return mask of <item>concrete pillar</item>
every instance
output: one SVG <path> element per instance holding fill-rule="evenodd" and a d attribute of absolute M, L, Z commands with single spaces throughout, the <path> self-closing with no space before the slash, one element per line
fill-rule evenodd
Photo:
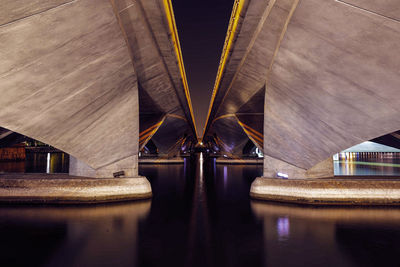
<path fill-rule="evenodd" d="M 69 175 L 74 176 L 91 177 L 95 177 L 96 175 L 96 171 L 88 165 L 85 163 L 72 156 L 70 156 L 69 163 Z"/>
<path fill-rule="evenodd" d="M 332 157 L 325 160 L 308 169 L 304 169 L 274 158 L 264 154 L 264 169 L 263 176 L 268 178 L 272 178 L 282 176 L 287 176 L 287 178 L 292 179 L 320 178 L 329 178 L 334 176 L 334 172 L 333 161 Z"/>
<path fill-rule="evenodd" d="M 70 157 L 69 174 L 72 176 L 95 177 L 96 178 L 110 178 L 114 177 L 114 174 L 123 172 L 123 175 L 120 175 L 120 177 L 138 177 L 138 155 L 134 155 L 121 160 L 96 169 L 91 167 L 82 161 L 72 156 Z"/>

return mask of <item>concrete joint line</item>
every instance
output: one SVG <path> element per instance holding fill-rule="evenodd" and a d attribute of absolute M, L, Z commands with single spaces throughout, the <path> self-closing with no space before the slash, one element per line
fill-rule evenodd
<path fill-rule="evenodd" d="M 223 98 L 220 104 L 215 113 L 216 114 L 218 113 L 219 109 L 223 104 L 229 92 L 233 86 L 233 85 L 237 79 L 239 73 L 243 66 L 259 35 L 264 25 L 266 20 L 269 16 L 277 0 L 271 0 L 268 4 L 268 5 L 263 14 L 261 17 L 260 21 L 257 26 L 255 31 L 249 44 L 244 55 L 241 60 L 236 72 L 226 92 L 225 93 Z"/>
<path fill-rule="evenodd" d="M 278 53 L 283 39 L 287 31 L 288 26 L 295 11 L 298 5 L 299 1 L 300 0 L 294 0 L 292 6 L 285 23 L 282 30 L 281 34 L 275 49 L 270 65 L 267 73 L 265 90 L 267 90 L 267 85 L 268 79 L 274 63 L 276 57 Z"/>
<path fill-rule="evenodd" d="M 180 97 L 178 89 L 175 84 L 164 57 L 163 56 L 153 31 L 147 15 L 141 1 L 138 1 L 138 5 L 140 9 L 142 16 L 140 16 L 141 19 L 143 23 L 146 27 L 150 34 L 152 42 L 156 49 L 160 58 L 160 62 L 161 62 L 164 69 L 167 74 L 169 80 L 172 88 L 174 88 L 175 94 L 176 97 L 186 116 L 185 107 L 184 109 L 185 106 Z M 160 3 L 158 1 L 158 6 L 161 11 L 161 13 L 165 14 L 165 12 Z M 166 32 L 170 33 L 169 36 L 171 35 L 170 31 L 168 27 L 166 27 Z M 168 21 L 167 23 L 164 18 L 163 20 L 164 24 L 168 25 Z M 176 58 L 176 62 L 179 69 L 179 64 Z M 174 52 L 172 48 L 172 53 L 175 54 L 175 50 Z M 197 138 L 197 133 L 195 130 L 195 134 Z M 189 121 L 192 121 L 191 117 Z M 183 79 L 183 77 L 180 78 Z"/>
<path fill-rule="evenodd" d="M 62 4 L 61 4 L 57 6 L 46 9 L 37 13 L 32 14 L 21 18 L 16 19 L 7 23 L 0 25 L 0 29 L 1 27 L 5 27 L 9 25 L 29 18 L 46 12 L 57 8 L 72 4 L 75 2 L 79 1 L 77 0 L 70 0 L 69 2 Z"/>
<path fill-rule="evenodd" d="M 335 2 L 351 7 L 367 13 L 388 19 L 393 21 L 397 23 L 400 23 L 400 20 L 395 18 L 389 17 L 378 13 L 359 6 L 354 5 L 346 2 L 347 1 L 339 0 L 334 0 Z"/>
<path fill-rule="evenodd" d="M 110 0 L 110 2 L 119 26 L 122 34 L 124 38 L 128 52 L 129 55 L 131 59 L 132 66 L 136 77 L 136 72 L 134 64 L 134 60 L 132 52 L 130 48 L 129 41 L 124 27 L 122 21 L 120 17 L 120 13 L 122 12 L 118 12 L 118 11 L 115 4 L 115 0 Z M 136 79 L 137 81 L 137 78 Z"/>
<path fill-rule="evenodd" d="M 121 13 L 126 10 L 135 5 L 137 3 L 135 2 L 131 4 L 119 11 L 119 13 Z"/>

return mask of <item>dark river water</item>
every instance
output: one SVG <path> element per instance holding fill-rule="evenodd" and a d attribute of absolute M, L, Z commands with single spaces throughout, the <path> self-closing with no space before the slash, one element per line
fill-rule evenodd
<path fill-rule="evenodd" d="M 151 200 L 106 205 L 88 206 L 0 206 L 0 266 L 24 265 L 31 266 L 247 266 L 400 266 L 400 208 L 343 208 L 337 207 L 317 208 L 253 201 L 249 199 L 249 187 L 254 178 L 262 174 L 262 165 L 216 165 L 213 160 L 202 159 L 198 153 L 196 159 L 175 165 L 140 165 L 140 173 L 150 179 L 154 195 Z"/>
<path fill-rule="evenodd" d="M 338 158 L 334 162 L 334 174 L 340 176 L 389 176 L 400 177 L 400 153 L 340 153 Z M 13 162 L 14 161 L 0 161 L 0 172 L 10 173 L 68 173 L 69 169 L 69 156 L 68 154 L 56 152 L 57 153 L 33 153 L 31 152 L 26 154 L 26 160 Z"/>

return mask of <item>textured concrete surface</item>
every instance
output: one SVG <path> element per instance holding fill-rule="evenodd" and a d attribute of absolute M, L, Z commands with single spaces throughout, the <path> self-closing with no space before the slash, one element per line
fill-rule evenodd
<path fill-rule="evenodd" d="M 264 170 L 263 175 L 266 177 L 277 177 L 277 173 L 282 173 L 286 175 L 291 179 L 317 178 L 324 178 L 333 177 L 334 175 L 333 157 L 319 163 L 311 168 L 307 170 L 293 165 L 283 161 L 264 155 Z"/>
<path fill-rule="evenodd" d="M 259 177 L 252 184 L 250 192 L 251 197 L 257 199 L 282 202 L 317 205 L 400 205 L 400 180 L 396 179 L 354 179 L 350 178 L 342 179 L 283 179 Z"/>
<path fill-rule="evenodd" d="M 244 0 L 243 8 L 231 51 L 230 50 L 225 68 L 220 69 L 222 80 L 214 90 L 215 96 L 204 136 L 223 136 L 228 142 L 232 152 L 246 142 L 247 138 L 260 145 L 248 131 L 233 130 L 224 132 L 222 124 L 231 124 L 228 128 L 234 129 L 233 124 L 245 124 L 264 136 L 263 149 L 267 167 L 265 177 L 271 177 L 269 170 L 276 169 L 282 164 L 273 165 L 272 161 L 286 163 L 304 173 L 331 157 L 333 154 L 362 142 L 400 130 L 400 120 L 398 116 L 400 101 L 398 94 L 400 86 L 400 25 L 397 14 L 400 7 L 400 1 L 391 0 L 378 2 L 350 0 L 346 1 L 316 0 Z M 262 114 L 264 123 L 257 123 L 258 118 Z M 231 119 L 232 115 L 241 119 L 235 122 Z M 295 178 L 305 177 L 303 174 Z"/>
<path fill-rule="evenodd" d="M 0 4 L 0 126 L 12 131 L 38 140 L 64 151 L 72 156 L 71 173 L 75 175 L 91 176 L 100 178 L 111 177 L 113 172 L 125 170 L 126 176 L 134 177 L 138 175 L 137 166 L 139 135 L 157 123 L 163 124 L 150 134 L 140 140 L 142 146 L 153 137 L 161 153 L 170 154 L 176 143 L 184 137 L 196 140 L 195 126 L 191 112 L 191 104 L 178 42 L 174 39 L 176 31 L 166 10 L 165 1 L 159 0 L 134 1 L 126 0 L 52 0 L 34 1 L 22 0 L 14 1 L 4 0 Z"/>
<path fill-rule="evenodd" d="M 140 119 L 140 132 L 145 131 L 157 123 L 162 123 L 153 134 L 141 142 L 141 146 L 145 145 L 150 139 L 157 145 L 161 154 L 168 154 L 176 142 L 185 135 L 190 136 L 197 141 L 189 90 L 187 84 L 178 40 L 175 26 L 168 16 L 165 4 L 169 1 L 157 0 L 112 0 L 113 5 L 129 48 L 133 64 L 138 76 L 139 88 L 140 116 L 146 119 Z"/>
<path fill-rule="evenodd" d="M 398 95 L 400 83 L 400 39 L 400 22 L 334 1 L 303 0 L 299 2 L 283 38 L 267 81 L 267 86 L 264 119 L 265 153 L 272 157 L 280 159 L 305 169 L 310 168 L 335 153 L 357 144 L 400 129 L 400 120 L 397 114 L 400 110 L 400 99 Z"/>
<path fill-rule="evenodd" d="M 8 129 L 44 142 L 68 153 L 95 169 L 106 168 L 113 163 L 138 154 L 139 119 L 137 79 L 125 41 L 109 0 L 78 0 L 56 6 L 55 1 L 48 1 L 52 6 L 27 16 L 24 10 L 9 23 L 0 26 L 0 125 Z M 18 1 L 13 4 L 18 6 L 43 5 L 46 1 Z M 138 176 L 134 165 L 124 167 L 132 168 L 131 172 Z M 7 9 L 1 9 L 0 17 L 7 13 Z"/>
<path fill-rule="evenodd" d="M 83 162 L 79 160 L 74 157 L 70 157 L 69 174 L 73 176 L 81 176 L 101 178 L 108 178 L 113 177 L 114 172 L 119 172 L 124 171 L 124 177 L 133 177 L 137 176 L 138 162 L 138 156 L 136 155 L 131 156 L 97 169 L 92 168 Z"/>
<path fill-rule="evenodd" d="M 133 200 L 150 198 L 152 196 L 150 183 L 145 177 L 101 179 L 80 177 L 64 175 L 24 174 L 10 174 L 6 175 L 0 175 L 0 202 L 17 203 L 46 203 L 65 204 L 98 203 Z"/>

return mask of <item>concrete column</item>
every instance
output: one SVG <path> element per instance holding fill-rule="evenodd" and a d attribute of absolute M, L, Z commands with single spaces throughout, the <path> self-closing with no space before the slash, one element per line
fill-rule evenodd
<path fill-rule="evenodd" d="M 127 158 L 121 160 L 99 168 L 95 169 L 91 167 L 85 163 L 76 158 L 72 156 L 70 157 L 69 174 L 72 176 L 95 177 L 96 178 L 110 178 L 114 177 L 114 174 L 122 172 L 125 174 L 120 177 L 138 177 L 138 155 L 134 155 Z"/>
<path fill-rule="evenodd" d="M 295 179 L 318 178 L 329 178 L 334 176 L 334 172 L 333 161 L 332 157 L 325 160 L 308 169 L 304 169 L 274 158 L 264 154 L 264 169 L 263 176 L 269 178 L 279 177 L 278 173 L 285 176 L 287 175 L 289 179 Z"/>
<path fill-rule="evenodd" d="M 85 163 L 72 156 L 70 156 L 69 165 L 69 175 L 74 176 L 91 177 L 95 177 L 96 175 L 96 171 L 88 165 Z"/>

